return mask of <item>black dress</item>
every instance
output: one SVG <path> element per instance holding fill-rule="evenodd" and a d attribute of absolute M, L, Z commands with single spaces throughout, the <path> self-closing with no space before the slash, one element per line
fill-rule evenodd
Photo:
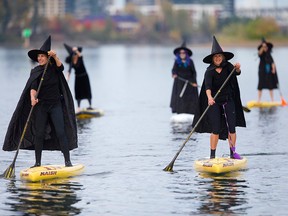
<path fill-rule="evenodd" d="M 198 98 L 198 88 L 193 86 L 189 84 L 187 86 L 182 97 L 180 97 L 180 95 L 185 84 L 185 81 L 183 81 L 175 77 L 173 86 L 171 99 L 170 106 L 172 110 L 172 114 L 173 113 L 181 114 L 179 113 L 195 114 L 197 108 Z M 172 74 L 176 74 L 179 78 L 181 78 L 191 81 L 189 82 L 197 83 L 196 74 L 196 72 L 193 61 L 190 59 L 188 64 L 186 65 L 182 63 L 178 64 L 176 60 L 175 62 L 172 70 Z"/>
<path fill-rule="evenodd" d="M 257 89 L 259 90 L 266 89 L 272 90 L 273 89 L 277 89 L 278 80 L 277 75 L 277 73 L 273 74 L 272 71 L 272 63 L 274 63 L 274 61 L 270 53 L 271 52 L 264 52 L 260 55 L 259 56 L 260 60 L 258 74 L 259 78 L 258 87 Z"/>
<path fill-rule="evenodd" d="M 231 95 L 235 104 L 236 124 L 236 126 L 242 127 L 246 127 L 246 123 L 242 107 L 242 104 L 240 95 L 240 91 L 236 75 L 236 72 L 225 85 L 229 85 L 230 92 L 231 90 Z M 192 126 L 195 127 L 196 124 L 206 109 L 208 105 L 208 99 L 206 93 L 205 80 L 204 78 L 199 97 L 199 102 L 197 112 L 193 120 Z M 208 115 L 206 114 L 199 123 L 195 131 L 199 133 L 211 133 L 212 131 L 211 123 L 210 123 Z M 221 120 L 221 130 L 219 136 L 220 139 L 224 140 L 228 138 L 228 131 L 224 115 L 222 115 Z M 227 76 L 230 74 L 233 69 L 234 66 L 230 63 L 228 62 L 223 69 L 228 71 Z M 215 70 L 215 66 L 211 64 L 207 69 L 205 73 L 205 75 L 213 73 L 213 70 Z M 221 92 L 217 98 L 221 100 L 222 90 Z M 215 90 L 214 95 L 216 92 Z"/>
<path fill-rule="evenodd" d="M 71 62 L 69 70 L 69 74 L 71 72 L 71 68 L 74 68 L 75 70 L 75 96 L 76 100 L 88 99 L 92 99 L 90 84 L 88 75 L 86 69 L 84 65 L 83 58 L 84 57 L 80 56 L 76 64 L 73 64 L 73 59 Z"/>
<path fill-rule="evenodd" d="M 22 93 L 16 108 L 10 121 L 5 138 L 3 146 L 3 151 L 11 151 L 16 150 L 31 108 L 31 103 L 30 94 L 31 86 L 33 82 L 41 77 L 44 70 L 44 66 L 37 66 L 31 70 L 30 76 Z M 77 129 L 73 98 L 66 80 L 62 72 L 57 73 L 59 80 L 59 85 L 61 96 L 61 102 L 63 111 L 64 119 L 65 130 L 68 140 L 70 150 L 77 148 L 78 146 Z M 57 135 L 52 123 L 48 120 L 44 142 L 43 150 L 60 150 L 60 145 L 58 141 Z M 35 117 L 35 112 L 33 112 L 22 143 L 20 147 L 21 149 L 34 150 L 35 147 L 33 142 L 35 138 L 35 130 L 38 129 L 34 127 Z M 47 67 L 47 75 L 52 68 L 50 67 L 56 67 L 53 65 Z M 45 76 L 44 78 L 43 84 L 45 81 Z M 41 90 L 39 96 L 41 96 Z"/>

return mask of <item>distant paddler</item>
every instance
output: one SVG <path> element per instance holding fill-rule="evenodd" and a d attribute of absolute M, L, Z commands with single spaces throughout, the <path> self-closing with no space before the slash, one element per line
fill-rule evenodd
<path fill-rule="evenodd" d="M 171 99 L 170 106 L 172 110 L 172 113 L 176 113 L 178 114 L 182 113 L 191 114 L 195 114 L 196 109 L 198 101 L 198 94 L 197 75 L 194 64 L 193 60 L 191 59 L 192 53 L 190 49 L 186 47 L 186 43 L 184 41 L 181 46 L 176 48 L 173 52 L 175 56 L 175 59 L 172 71 L 172 76 L 174 80 Z"/>
<path fill-rule="evenodd" d="M 214 35 L 211 54 L 207 56 L 203 60 L 203 62 L 209 64 L 209 65 L 206 71 L 199 97 L 199 112 L 194 116 L 193 128 L 209 105 L 210 108 L 207 113 L 209 115 L 203 117 L 202 121 L 200 122 L 195 131 L 201 133 L 210 133 L 210 158 L 215 158 L 215 154 L 219 138 L 225 140 L 228 138 L 230 150 L 230 157 L 236 159 L 241 159 L 241 156 L 236 151 L 236 126 L 246 127 L 245 117 L 243 112 L 239 86 L 238 85 L 237 76 L 241 74 L 240 66 L 239 62 L 233 65 L 228 61 L 234 57 L 234 53 L 223 51 Z M 215 100 L 214 98 L 217 93 L 217 97 Z M 231 76 L 231 78 L 227 78 Z"/>
<path fill-rule="evenodd" d="M 75 47 L 77 46 L 72 47 L 64 43 L 64 47 L 65 47 L 69 55 L 66 59 L 65 62 L 70 65 L 69 66 L 67 77 L 68 82 L 69 80 L 72 68 L 75 70 L 75 87 L 74 85 L 75 92 L 75 96 L 77 103 L 77 113 L 78 111 L 79 113 L 80 109 L 81 100 L 86 99 L 88 100 L 89 104 L 88 110 L 89 109 L 93 110 L 92 105 L 92 97 L 90 83 L 88 75 L 86 68 L 84 64 L 82 52 L 82 47 Z"/>
<path fill-rule="evenodd" d="M 31 70 L 30 75 L 13 115 L 8 127 L 3 147 L 3 151 L 12 151 L 17 150 L 14 160 L 10 167 L 10 171 L 5 172 L 5 178 L 11 177 L 19 149 L 35 150 L 35 162 L 34 167 L 41 167 L 42 150 L 61 150 L 64 156 L 64 163 L 66 167 L 71 167 L 70 155 L 69 151 L 78 147 L 77 142 L 77 129 L 76 124 L 73 98 L 63 73 L 64 67 L 55 50 L 51 50 L 51 37 L 49 36 L 40 49 L 29 50 L 28 55 L 33 61 L 38 62 L 37 66 Z"/>

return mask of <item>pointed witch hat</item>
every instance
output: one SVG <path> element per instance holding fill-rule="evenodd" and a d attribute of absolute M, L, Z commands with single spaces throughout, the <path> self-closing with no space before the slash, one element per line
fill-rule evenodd
<path fill-rule="evenodd" d="M 264 37 L 262 37 L 261 42 L 262 43 L 258 46 L 258 50 L 261 48 L 263 43 L 265 43 L 270 51 L 272 50 L 273 46 L 273 44 L 269 42 L 266 41 Z"/>
<path fill-rule="evenodd" d="M 65 43 L 64 42 L 64 46 L 69 54 L 69 55 L 73 55 L 74 51 L 73 53 L 73 48 L 67 44 Z M 81 52 L 82 52 L 82 47 L 77 47 L 78 51 Z"/>
<path fill-rule="evenodd" d="M 28 54 L 28 55 L 33 61 L 38 62 L 38 58 L 37 60 L 38 54 L 44 54 L 48 55 L 48 51 L 52 50 L 51 49 L 51 37 L 49 34 L 49 36 L 41 47 L 40 49 L 34 49 L 29 51 Z"/>
<path fill-rule="evenodd" d="M 203 59 L 203 62 L 206 63 L 211 64 L 212 62 L 213 56 L 216 54 L 223 54 L 225 58 L 227 61 L 233 58 L 234 56 L 234 54 L 230 52 L 225 52 L 223 51 L 215 37 L 214 35 L 213 38 L 213 42 L 212 47 L 211 54 L 207 56 Z"/>
<path fill-rule="evenodd" d="M 64 42 L 64 46 L 67 51 L 69 55 L 69 56 L 66 57 L 65 62 L 69 64 L 71 63 L 72 55 L 73 57 L 74 52 L 72 47 L 65 43 Z M 82 47 L 77 47 L 78 51 L 81 52 L 82 52 Z"/>
<path fill-rule="evenodd" d="M 175 56 L 176 55 L 178 54 L 180 50 L 185 50 L 189 56 L 192 56 L 193 53 L 192 52 L 189 48 L 186 47 L 186 42 L 184 41 L 180 47 L 175 48 L 173 52 Z"/>

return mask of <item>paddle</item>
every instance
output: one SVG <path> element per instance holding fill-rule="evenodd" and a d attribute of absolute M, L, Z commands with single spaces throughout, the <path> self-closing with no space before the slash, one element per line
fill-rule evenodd
<path fill-rule="evenodd" d="M 188 142 L 191 136 L 195 131 L 197 127 L 207 112 L 211 105 L 208 105 L 204 112 L 202 114 L 197 122 L 188 136 L 176 154 L 170 163 L 162 170 L 167 171 L 173 172 L 173 166 L 177 158 L 187 142 Z M 226 79 L 213 98 L 215 100 L 219 94 L 230 78 L 233 74 L 235 70 L 235 66 L 234 68 L 227 78 Z"/>
<path fill-rule="evenodd" d="M 282 95 L 281 88 L 280 90 L 279 80 L 277 83 L 277 88 L 278 88 L 281 100 L 281 104 L 282 106 L 286 106 L 287 104 L 287 103 Z M 274 76 L 276 80 L 277 82 L 276 76 Z"/>
<path fill-rule="evenodd" d="M 23 140 L 29 123 L 34 107 L 33 105 L 31 108 L 27 119 L 22 133 L 20 139 L 20 140 L 17 147 L 16 153 L 14 157 L 13 161 L 9 167 L 5 170 L 4 174 L 1 175 L 1 177 L 3 177 L 6 179 L 10 179 L 14 177 L 15 177 L 15 164 L 17 157 L 18 156 L 20 147 Z M 37 100 L 39 93 L 39 92 L 43 82 L 45 73 L 46 73 L 48 65 L 49 62 L 51 57 L 49 55 L 48 60 L 45 66 L 44 71 L 41 78 L 37 91 L 35 97 Z"/>
<path fill-rule="evenodd" d="M 186 86 L 187 88 L 187 83 L 188 83 L 194 87 L 192 84 L 192 82 L 188 80 L 178 76 L 176 78 L 184 82 L 185 82 L 185 84 L 183 88 L 180 94 L 180 97 L 182 97 L 184 92 L 183 93 L 183 89 L 184 89 L 185 92 Z M 243 111 L 247 112 L 251 112 L 251 111 L 248 107 L 242 106 Z M 202 87 L 198 85 L 197 85 L 197 87 Z M 282 104 L 283 106 L 283 101 Z M 185 87 L 185 89 L 184 88 Z"/>

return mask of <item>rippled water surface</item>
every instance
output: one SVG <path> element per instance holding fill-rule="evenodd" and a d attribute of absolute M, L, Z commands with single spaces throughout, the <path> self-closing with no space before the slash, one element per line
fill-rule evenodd
<path fill-rule="evenodd" d="M 56 180 L 40 183 L 31 183 L 20 181 L 19 171 L 34 164 L 34 152 L 21 150 L 16 162 L 16 180 L 0 179 L 0 215 L 135 215 L 139 216 L 154 215 L 286 215 L 288 211 L 287 203 L 288 161 L 287 135 L 288 107 L 279 107 L 271 109 L 254 109 L 249 113 L 245 113 L 248 128 L 238 128 L 237 151 L 248 158 L 248 169 L 223 176 L 213 176 L 201 175 L 193 170 L 193 162 L 197 159 L 209 156 L 209 134 L 193 134 L 190 140 L 182 151 L 175 163 L 173 173 L 161 171 L 172 159 L 192 129 L 189 124 L 170 124 L 171 112 L 169 106 L 172 85 L 171 72 L 173 61 L 173 47 L 143 46 L 123 46 L 113 45 L 94 48 L 84 48 L 83 53 L 92 86 L 94 107 L 103 109 L 105 113 L 104 117 L 78 121 L 79 148 L 72 151 L 72 163 L 83 163 L 86 169 L 83 175 L 68 179 Z M 27 49 L 0 49 L 0 94 L 1 98 L 0 115 L 0 139 L 3 143 L 7 127 L 30 72 L 31 66 L 27 56 Z M 256 48 L 226 48 L 236 54 L 232 62 L 240 61 L 242 68 L 242 74 L 239 79 L 243 103 L 257 98 L 257 71 L 258 63 Z M 273 54 L 278 70 L 281 88 L 284 98 L 288 99 L 288 80 L 286 58 L 288 51 L 287 47 L 275 47 Z M 198 81 L 201 85 L 206 65 L 201 61 L 210 51 L 210 47 L 195 47 L 193 57 L 198 75 Z M 42 164 L 63 164 L 63 156 L 58 152 L 43 151 Z M 15 153 L 1 151 L 0 172 L 4 172 L 11 163 Z M 219 141 L 217 156 L 229 153 L 227 141 Z M 65 49 L 56 49 L 61 59 L 65 58 Z M 69 83 L 73 93 L 74 85 L 74 75 Z M 279 92 L 274 91 L 276 99 L 280 101 Z M 264 99 L 269 101 L 268 92 L 264 92 Z M 85 100 L 83 106 L 89 105 Z"/>

